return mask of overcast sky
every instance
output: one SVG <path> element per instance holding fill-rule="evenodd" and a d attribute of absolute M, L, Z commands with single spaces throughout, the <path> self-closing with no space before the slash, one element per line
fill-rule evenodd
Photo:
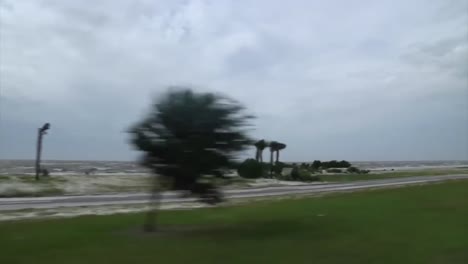
<path fill-rule="evenodd" d="M 53 125 L 45 139 L 44 159 L 115 160 L 132 160 L 137 156 L 129 145 L 125 130 L 145 113 L 151 100 L 171 85 L 187 85 L 202 91 L 219 91 L 241 101 L 257 116 L 253 136 L 287 143 L 281 157 L 288 161 L 324 159 L 373 160 L 468 160 L 468 1 L 463 0 L 315 1 L 278 0 L 252 1 L 101 0 L 93 1 L 59 0 L 0 0 L 0 159 L 34 159 L 36 129 L 46 121 Z"/>

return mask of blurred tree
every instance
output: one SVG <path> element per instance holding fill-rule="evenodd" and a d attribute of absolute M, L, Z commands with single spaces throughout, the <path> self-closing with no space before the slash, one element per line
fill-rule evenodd
<path fill-rule="evenodd" d="M 244 113 L 245 108 L 238 102 L 220 95 L 209 93 L 197 93 L 187 89 L 179 89 L 170 91 L 154 103 L 149 114 L 130 129 L 132 144 L 139 150 L 144 151 L 143 165 L 151 169 L 156 175 L 152 193 L 152 202 L 154 209 L 149 211 L 145 228 L 148 232 L 156 229 L 156 209 L 161 199 L 160 191 L 162 181 L 171 190 L 184 190 L 191 194 L 199 196 L 204 203 L 216 203 L 222 200 L 221 195 L 215 184 L 215 178 L 223 177 L 222 169 L 231 167 L 237 152 L 243 150 L 253 143 L 245 132 L 249 122 L 253 117 Z"/>

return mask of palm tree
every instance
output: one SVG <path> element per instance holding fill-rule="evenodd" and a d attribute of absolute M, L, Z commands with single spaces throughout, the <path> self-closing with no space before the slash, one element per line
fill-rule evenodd
<path fill-rule="evenodd" d="M 258 141 L 254 144 L 256 148 L 256 155 L 255 159 L 260 162 L 263 162 L 263 152 L 267 145 L 266 141 L 263 139 Z"/>
<path fill-rule="evenodd" d="M 276 162 L 279 162 L 279 154 L 280 150 L 282 150 L 286 148 L 286 144 L 282 143 L 278 143 L 277 145 L 276 152 Z"/>
<path fill-rule="evenodd" d="M 132 144 L 139 150 L 145 152 L 142 164 L 152 170 L 155 175 L 150 201 L 152 209 L 148 212 L 145 227 L 148 231 L 155 230 L 156 210 L 162 198 L 159 181 L 166 181 L 169 189 L 187 191 L 194 195 L 198 195 L 202 202 L 213 203 L 221 201 L 221 194 L 217 187 L 216 177 L 222 177 L 221 170 L 233 166 L 235 155 L 252 144 L 250 138 L 245 132 L 245 127 L 250 125 L 251 116 L 246 114 L 242 105 L 233 100 L 217 94 L 193 92 L 190 88 L 177 91 L 170 91 L 153 104 L 151 111 L 130 130 Z M 204 175 L 213 175 L 208 179 L 203 178 Z"/>
<path fill-rule="evenodd" d="M 268 145 L 268 146 L 270 149 L 270 176 L 272 176 L 273 172 L 273 155 L 275 151 L 277 151 L 278 148 L 280 143 L 275 141 L 271 141 Z"/>
<path fill-rule="evenodd" d="M 38 131 L 37 149 L 36 156 L 36 164 L 35 168 L 36 174 L 35 179 L 38 180 L 39 180 L 39 174 L 43 171 L 41 168 L 40 164 L 42 148 L 42 140 L 44 135 L 47 134 L 47 130 L 50 129 L 50 125 L 49 123 L 45 123 L 42 128 L 39 128 Z"/>

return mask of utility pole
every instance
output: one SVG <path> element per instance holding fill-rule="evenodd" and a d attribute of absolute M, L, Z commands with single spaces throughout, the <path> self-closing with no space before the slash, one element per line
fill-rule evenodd
<path fill-rule="evenodd" d="M 35 168 L 36 174 L 35 179 L 38 180 L 41 172 L 41 166 L 40 166 L 42 147 L 42 141 L 43 135 L 47 134 L 46 130 L 50 129 L 50 125 L 49 123 L 45 123 L 42 127 L 38 129 L 37 145 L 36 152 L 36 161 Z"/>

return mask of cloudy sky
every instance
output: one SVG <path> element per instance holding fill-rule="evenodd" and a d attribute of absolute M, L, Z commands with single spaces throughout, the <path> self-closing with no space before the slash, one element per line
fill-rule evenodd
<path fill-rule="evenodd" d="M 253 136 L 287 143 L 287 149 L 281 154 L 284 160 L 342 159 L 355 160 L 468 160 L 468 1 L 462 0 L 315 1 L 167 0 L 106 0 L 88 1 L 66 0 L 0 0 L 0 158 L 33 159 L 36 129 L 47 121 L 53 125 L 45 140 L 44 158 L 48 159 L 111 160 L 132 160 L 136 154 L 129 145 L 125 130 L 146 112 L 150 100 L 172 85 L 187 85 L 202 91 L 218 91 L 240 100 L 257 116 Z"/>

